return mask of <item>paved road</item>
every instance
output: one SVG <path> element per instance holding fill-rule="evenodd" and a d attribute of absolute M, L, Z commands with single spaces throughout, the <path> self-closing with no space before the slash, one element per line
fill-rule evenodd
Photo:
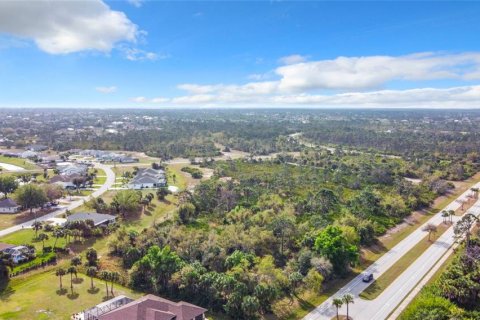
<path fill-rule="evenodd" d="M 374 300 L 369 301 L 359 298 L 359 294 L 372 283 L 364 283 L 362 280 L 363 275 L 367 273 L 373 273 L 375 278 L 379 277 L 420 241 L 424 240 L 426 233 L 421 231 L 423 226 L 417 229 L 381 257 L 363 272 L 343 287 L 335 294 L 308 314 L 304 319 L 307 320 L 330 320 L 336 314 L 336 310 L 332 305 L 333 298 L 342 296 L 348 293 L 353 295 L 355 300 L 354 304 L 349 306 L 350 316 L 356 320 L 382 320 L 387 318 L 389 314 L 393 311 L 423 277 L 435 264 L 448 249 L 453 242 L 453 227 L 451 227 L 433 244 L 407 269 L 386 289 Z M 444 208 L 446 210 L 457 210 L 461 205 L 457 200 L 466 200 L 471 191 L 467 190 L 454 201 Z M 430 223 L 437 225 L 443 222 L 441 211 L 426 222 L 424 225 Z M 480 199 L 472 207 L 469 212 L 476 214 L 480 214 Z M 475 187 L 480 188 L 480 183 L 476 183 Z M 459 217 L 454 217 L 454 221 L 459 219 Z M 346 311 L 343 307 L 342 314 Z"/>
<path fill-rule="evenodd" d="M 115 182 L 115 175 L 110 166 L 102 164 L 96 163 L 94 168 L 103 169 L 106 173 L 106 181 L 99 189 L 95 191 L 89 196 L 73 202 L 67 206 L 63 206 L 56 210 L 48 214 L 43 216 L 36 219 L 38 221 L 44 221 L 62 214 L 67 210 L 72 210 L 82 205 L 83 205 L 85 199 L 89 197 L 98 197 L 104 193 L 112 187 Z M 0 237 L 4 236 L 22 229 L 31 227 L 31 225 L 35 222 L 35 218 L 31 220 L 0 231 Z"/>

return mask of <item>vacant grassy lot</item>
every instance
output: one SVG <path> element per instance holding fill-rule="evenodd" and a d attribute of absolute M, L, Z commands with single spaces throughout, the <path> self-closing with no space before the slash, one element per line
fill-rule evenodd
<path fill-rule="evenodd" d="M 70 291 L 70 276 L 64 276 L 63 280 L 64 288 L 69 290 L 66 292 L 59 292 L 59 279 L 55 275 L 54 271 L 48 271 L 25 278 L 21 277 L 13 279 L 4 293 L 0 295 L 0 319 L 70 319 L 71 315 L 94 306 L 99 303 L 105 300 L 105 283 L 96 279 L 94 281 L 95 290 L 90 290 L 90 279 L 83 274 L 79 274 L 79 281 L 74 284 L 74 294 L 72 295 Z M 134 298 L 139 298 L 142 294 L 134 292 L 129 289 L 114 284 L 114 295 L 124 295 Z"/>
<path fill-rule="evenodd" d="M 431 241 L 428 241 L 428 235 L 401 258 L 381 276 L 377 279 L 360 294 L 360 297 L 367 300 L 372 300 L 376 298 L 422 254 L 447 230 L 450 225 L 441 223 L 437 228 L 437 233 L 431 236 Z"/>
<path fill-rule="evenodd" d="M 1 155 L 0 156 L 0 162 L 8 164 L 10 164 L 18 166 L 28 170 L 32 170 L 39 169 L 36 165 L 28 160 L 20 158 L 8 157 Z"/>

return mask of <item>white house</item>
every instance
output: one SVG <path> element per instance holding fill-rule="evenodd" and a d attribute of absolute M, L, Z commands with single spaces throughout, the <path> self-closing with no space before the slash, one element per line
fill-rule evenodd
<path fill-rule="evenodd" d="M 5 198 L 7 199 L 0 200 L 0 213 L 17 213 L 20 209 L 20 207 L 13 199 L 9 198 Z"/>
<path fill-rule="evenodd" d="M 150 168 L 146 169 L 139 169 L 136 175 L 127 185 L 129 189 L 157 188 L 166 187 L 167 183 L 165 172 L 162 170 L 157 170 Z"/>

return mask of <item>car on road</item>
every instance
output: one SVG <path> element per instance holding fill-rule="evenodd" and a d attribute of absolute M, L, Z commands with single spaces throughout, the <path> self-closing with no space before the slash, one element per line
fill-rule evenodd
<path fill-rule="evenodd" d="M 368 273 L 364 275 L 362 279 L 363 282 L 367 282 L 367 283 L 373 280 L 374 278 L 372 273 Z"/>

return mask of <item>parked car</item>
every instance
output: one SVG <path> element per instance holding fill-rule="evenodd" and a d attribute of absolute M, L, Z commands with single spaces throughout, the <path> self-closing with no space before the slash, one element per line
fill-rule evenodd
<path fill-rule="evenodd" d="M 374 278 L 373 274 L 371 273 L 366 274 L 364 275 L 362 280 L 367 283 L 373 280 Z"/>

